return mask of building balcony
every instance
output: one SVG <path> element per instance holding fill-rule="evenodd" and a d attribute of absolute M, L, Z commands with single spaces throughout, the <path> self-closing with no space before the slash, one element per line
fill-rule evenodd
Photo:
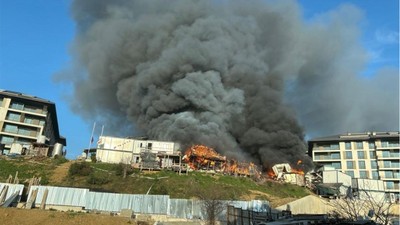
<path fill-rule="evenodd" d="M 378 156 L 377 159 L 378 160 L 400 160 L 400 157 L 395 155 L 390 155 L 392 156 L 384 156 L 386 157 L 382 156 Z"/>
<path fill-rule="evenodd" d="M 388 181 L 400 181 L 400 177 L 390 176 L 389 177 L 381 176 L 381 178 L 380 176 L 381 180 Z"/>
<path fill-rule="evenodd" d="M 311 150 L 314 152 L 339 152 L 342 151 L 338 148 L 321 147 L 320 147 L 315 147 Z"/>
<path fill-rule="evenodd" d="M 47 111 L 39 110 L 28 110 L 13 108 L 11 108 L 11 107 L 7 109 L 10 111 L 21 113 L 23 113 L 36 116 L 42 117 L 46 117 L 47 113 Z"/>
<path fill-rule="evenodd" d="M 42 125 L 39 121 L 35 122 L 23 122 L 15 120 L 9 119 L 7 119 L 6 117 L 5 122 L 17 125 L 38 128 L 40 128 L 44 126 L 43 122 Z"/>
<path fill-rule="evenodd" d="M 323 162 L 330 161 L 341 162 L 341 159 L 340 158 L 324 157 L 315 157 L 314 156 L 313 161 L 318 162 L 325 161 Z"/>
<path fill-rule="evenodd" d="M 385 190 L 388 191 L 397 191 L 398 192 L 400 190 L 399 185 L 394 185 L 396 186 L 385 186 Z"/>
<path fill-rule="evenodd" d="M 8 130 L 4 129 L 3 128 L 2 133 L 6 135 L 20 137 L 32 139 L 36 139 L 38 132 L 35 131 L 27 132 L 19 130 Z"/>
<path fill-rule="evenodd" d="M 381 167 L 380 165 L 379 170 L 400 170 L 400 167 L 398 166 L 383 166 Z"/>

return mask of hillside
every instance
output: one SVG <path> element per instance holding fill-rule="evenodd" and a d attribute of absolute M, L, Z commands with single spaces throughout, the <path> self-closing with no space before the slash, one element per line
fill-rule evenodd
<path fill-rule="evenodd" d="M 278 183 L 274 181 L 266 180 L 256 182 L 247 177 L 242 177 L 226 176 L 218 174 L 208 174 L 201 172 L 192 172 L 180 175 L 172 171 L 151 171 L 127 170 L 126 177 L 123 178 L 124 170 L 124 166 L 112 164 L 70 161 L 64 159 L 36 158 L 11 158 L 3 156 L 0 159 L 0 182 L 5 182 L 10 175 L 14 176 L 18 170 L 19 183 L 29 183 L 28 179 L 34 176 L 41 177 L 41 185 L 46 185 L 88 188 L 95 191 L 136 194 L 155 194 L 170 195 L 171 198 L 193 198 L 199 196 L 213 196 L 221 199 L 238 200 L 249 200 L 253 199 L 266 200 L 270 201 L 272 206 L 275 207 L 305 196 L 311 193 L 307 189 L 295 185 Z"/>

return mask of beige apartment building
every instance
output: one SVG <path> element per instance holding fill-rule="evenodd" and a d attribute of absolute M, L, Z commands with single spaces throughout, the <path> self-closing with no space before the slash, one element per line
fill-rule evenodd
<path fill-rule="evenodd" d="M 399 142 L 400 132 L 367 132 L 365 133 L 350 133 L 332 136 L 316 138 L 308 141 L 308 153 L 312 158 L 314 163 L 324 166 L 328 166 L 347 174 L 354 178 L 382 180 L 384 183 L 385 192 L 398 199 L 400 190 L 399 186 L 400 180 L 400 147 Z"/>
<path fill-rule="evenodd" d="M 61 146 L 66 146 L 66 139 L 59 134 L 58 122 L 55 103 L 44 99 L 16 92 L 0 90 L 0 154 L 8 154 L 12 146 L 16 144 L 23 146 L 25 148 L 30 148 L 34 144 L 39 144 L 51 146 L 57 145 L 59 150 Z"/>

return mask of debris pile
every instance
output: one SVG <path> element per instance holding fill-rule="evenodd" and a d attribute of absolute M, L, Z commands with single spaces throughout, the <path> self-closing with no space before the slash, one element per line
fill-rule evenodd
<path fill-rule="evenodd" d="M 295 169 L 291 167 L 288 163 L 284 163 L 280 164 L 276 164 L 272 167 L 272 171 L 268 172 L 270 178 L 288 183 L 295 184 L 301 186 L 305 186 L 305 179 L 304 172 L 301 170 Z"/>
<path fill-rule="evenodd" d="M 260 173 L 257 167 L 254 163 L 240 162 L 234 159 L 229 159 L 228 160 L 226 156 L 222 156 L 216 152 L 213 148 L 208 147 L 204 145 L 193 145 L 186 150 L 182 160 L 187 163 L 191 169 L 196 170 L 203 170 L 214 173 L 220 173 L 232 175 L 245 176 L 259 176 Z"/>

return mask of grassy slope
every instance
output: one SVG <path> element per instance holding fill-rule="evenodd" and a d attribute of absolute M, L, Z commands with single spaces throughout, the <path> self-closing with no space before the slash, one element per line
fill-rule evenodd
<path fill-rule="evenodd" d="M 90 174 L 82 176 L 76 175 L 72 176 L 68 175 L 63 179 L 61 183 L 53 183 L 49 178 L 57 166 L 64 162 L 63 160 L 43 159 L 39 161 L 35 160 L 20 159 L 4 160 L 0 158 L 0 182 L 4 182 L 10 174 L 14 176 L 15 172 L 19 171 L 20 184 L 33 176 L 42 176 L 42 185 L 55 185 L 88 188 L 92 190 L 121 193 L 140 194 L 145 194 L 150 190 L 149 194 L 168 194 L 172 198 L 192 198 L 201 193 L 208 195 L 218 193 L 220 198 L 232 200 L 244 200 L 257 199 L 262 200 L 283 199 L 288 199 L 299 198 L 310 194 L 307 189 L 294 185 L 277 183 L 272 181 L 256 182 L 249 178 L 218 175 L 211 175 L 198 172 L 191 172 L 187 175 L 179 175 L 171 171 L 148 172 L 130 171 L 126 179 L 122 178 L 121 170 L 118 170 L 118 165 L 99 163 L 89 163 L 88 165 L 92 168 Z"/>

